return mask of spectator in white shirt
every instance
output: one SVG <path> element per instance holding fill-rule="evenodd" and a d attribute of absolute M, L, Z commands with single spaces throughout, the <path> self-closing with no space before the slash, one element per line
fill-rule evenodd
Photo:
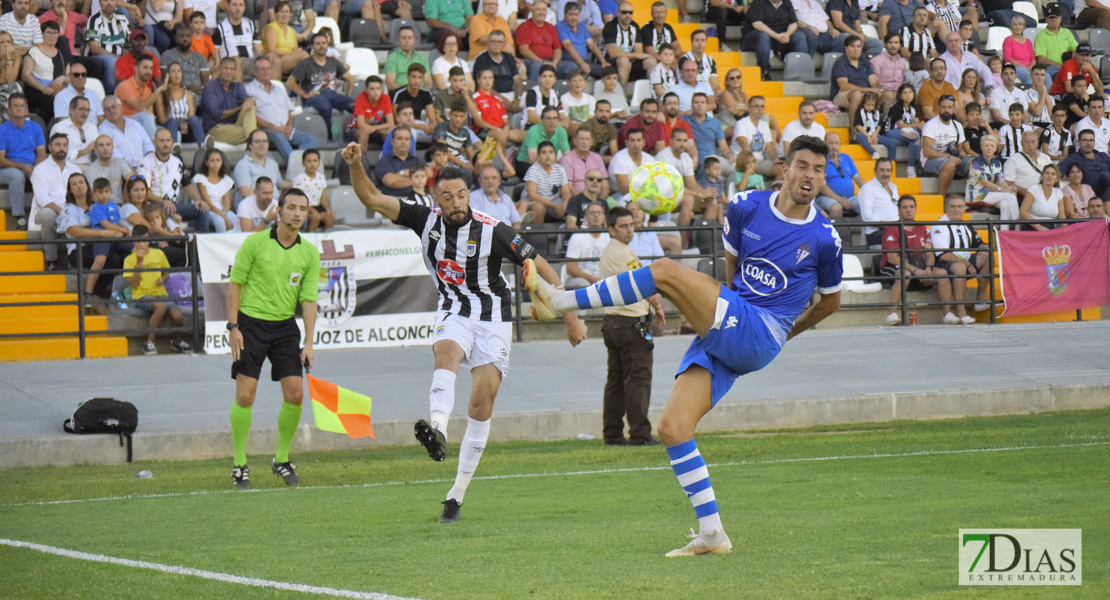
<path fill-rule="evenodd" d="M 34 195 L 31 210 L 31 230 L 36 224 L 41 230 L 41 238 L 48 240 L 58 238 L 57 219 L 66 203 L 66 190 L 69 176 L 81 170 L 67 159 L 69 151 L 67 138 L 65 134 L 56 133 L 51 136 L 48 146 L 48 158 L 34 167 L 30 178 Z M 54 244 L 44 244 L 42 248 L 45 261 L 51 270 L 57 270 L 63 266 L 59 259 L 58 246 Z"/>
<path fill-rule="evenodd" d="M 592 259 L 577 261 L 567 262 L 565 285 L 566 289 L 575 289 L 585 287 L 600 281 L 600 266 L 598 260 L 610 240 L 609 234 L 600 232 L 583 233 L 573 233 L 569 238 L 566 256 L 569 259 Z M 604 229 L 606 212 L 601 203 L 597 202 L 586 207 L 585 215 L 586 227 L 590 229 Z"/>
<path fill-rule="evenodd" d="M 783 129 L 782 138 L 782 152 L 784 156 L 789 152 L 790 142 L 795 138 L 802 135 L 815 137 L 824 140 L 826 131 L 823 126 L 815 121 L 816 111 L 814 101 L 806 100 L 799 105 L 798 120 L 791 122 Z"/>
<path fill-rule="evenodd" d="M 858 193 L 861 219 L 865 222 L 899 221 L 898 203 L 899 193 L 897 187 L 891 180 L 893 172 L 893 164 L 890 159 L 884 157 L 876 160 L 875 167 L 875 178 L 862 185 Z M 874 227 L 866 227 L 865 232 L 869 246 L 875 246 L 881 243 L 882 228 Z"/>
<path fill-rule="evenodd" d="M 68 118 L 57 122 L 52 129 L 51 134 L 61 133 L 66 135 L 68 139 L 69 154 L 67 160 L 78 165 L 85 165 L 90 164 L 93 158 L 94 144 L 98 134 L 97 127 L 94 120 L 90 118 L 91 106 L 89 99 L 81 96 L 74 96 L 69 103 Z"/>

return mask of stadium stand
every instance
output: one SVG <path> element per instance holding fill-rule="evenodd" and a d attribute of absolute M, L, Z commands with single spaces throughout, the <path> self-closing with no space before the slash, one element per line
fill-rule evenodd
<path fill-rule="evenodd" d="M 321 166 L 330 185 L 350 183 L 341 160 L 335 154 L 363 126 L 386 126 L 373 134 L 364 149 L 366 169 L 373 171 L 390 128 L 398 123 L 395 113 L 399 105 L 418 100 L 402 88 L 391 93 L 384 82 L 393 81 L 400 86 L 406 77 L 408 65 L 418 62 L 427 66 L 424 88 L 435 103 L 436 113 L 419 115 L 415 128 L 428 130 L 417 136 L 416 154 L 423 159 L 433 140 L 445 141 L 460 160 L 476 165 L 477 155 L 470 155 L 469 140 L 461 146 L 435 126 L 448 120 L 450 92 L 435 89 L 433 74 L 448 75 L 438 49 L 428 41 L 429 28 L 423 16 L 423 3 L 414 3 L 413 21 L 385 16 L 385 26 L 381 29 L 374 20 L 343 15 L 336 20 L 320 15 L 315 16 L 315 31 L 328 27 L 333 34 L 326 55 L 337 60 L 356 78 L 357 86 L 348 91 L 340 81 L 338 91 L 357 98 L 354 116 L 335 112 L 331 131 L 315 110 L 304 108 L 302 99 L 292 94 L 292 126 L 313 135 L 321 152 Z M 708 81 L 710 69 L 714 70 L 718 101 L 726 86 L 725 75 L 737 71 L 743 81 L 736 94 L 741 106 L 755 96 L 764 96 L 768 121 L 776 139 L 768 145 L 766 152 L 773 153 L 774 142 L 786 126 L 797 119 L 798 106 L 804 99 L 818 102 L 816 122 L 841 138 L 843 152 L 854 160 L 859 171 L 869 180 L 875 157 L 856 141 L 858 116 L 847 114 L 847 106 L 835 107 L 829 94 L 834 73 L 842 75 L 853 60 L 870 65 L 871 57 L 864 55 L 852 60 L 841 47 L 829 52 L 793 52 L 783 55 L 773 53 L 770 59 L 771 79 L 763 81 L 754 52 L 739 52 L 741 27 L 731 21 L 724 31 L 718 30 L 715 22 L 702 12 L 709 5 L 698 0 L 683 0 L 685 18 L 681 20 L 674 0 L 666 0 L 667 22 L 683 52 L 691 57 L 691 39 L 695 32 L 709 32 L 704 54 L 699 61 L 701 75 Z M 1080 73 L 1087 77 L 1092 93 L 1101 93 L 1100 79 L 1110 75 L 1110 62 L 1101 55 L 1110 53 L 1110 31 L 1074 25 L 1067 29 L 1060 29 L 1061 23 L 1070 24 L 1075 20 L 1069 13 L 1058 19 L 1061 8 L 1067 13 L 1068 8 L 1057 3 L 1014 3 L 1013 10 L 1037 19 L 1038 27 L 1025 29 L 1024 36 L 1034 41 L 1037 54 L 1048 59 L 1050 76 L 1058 70 L 1057 63 L 1064 63 L 1063 74 Z M 571 112 L 584 110 L 583 116 L 594 117 L 594 102 L 604 90 L 600 80 L 588 80 L 585 90 L 593 92 L 586 106 L 566 104 L 566 80 L 557 81 L 550 96 L 540 97 L 538 82 L 527 80 L 526 70 L 517 68 L 511 56 L 507 61 L 478 61 L 495 67 L 493 90 L 503 97 L 507 123 L 519 123 L 519 115 L 527 109 L 553 105 L 559 108 L 561 123 L 565 125 Z M 900 193 L 914 195 L 918 203 L 917 220 L 933 221 L 944 214 L 943 195 L 949 192 L 964 193 L 968 186 L 967 173 L 958 173 L 948 190 L 939 190 L 937 177 L 928 173 L 909 153 L 909 146 L 899 144 L 892 158 L 895 162 L 894 182 Z M 0 304 L 28 300 L 75 300 L 73 275 L 43 272 L 39 274 L 0 278 Z M 34 334 L 76 330 L 76 306 L 0 308 L 0 323 L 5 332 L 26 332 L 31 340 Z M 478 54 L 465 51 L 473 39 L 457 54 L 464 73 L 466 91 L 461 94 L 468 102 L 467 126 L 483 140 L 495 138 L 495 123 L 502 118 L 483 93 L 473 94 L 479 83 L 473 71 Z M 348 188 L 331 187 L 331 197 L 341 228 L 391 227 L 375 215 L 367 215 Z M 1021 55 L 1010 56 L 1009 29 L 994 26 L 983 17 L 967 46 L 981 49 L 984 60 L 992 50 L 1009 61 L 1027 60 Z M 44 268 L 41 253 L 30 246 L 0 246 L 4 259 L 0 271 L 38 271 Z M 32 214 L 22 220 L 12 217 L 8 191 L 0 183 L 0 209 L 8 209 L 0 239 L 20 239 L 37 236 Z M 232 44 L 242 44 L 239 50 L 252 56 L 286 52 L 281 48 L 263 50 L 257 31 L 253 40 L 215 40 L 218 49 L 205 56 L 214 73 L 217 61 Z M 134 110 L 150 110 L 161 126 L 169 118 L 202 113 L 210 107 L 200 106 L 196 96 L 192 109 L 183 102 L 170 105 L 157 100 L 154 105 Z M 92 44 L 77 39 L 78 60 L 90 67 L 90 74 L 99 76 L 88 79 L 88 89 L 96 92 L 101 100 L 114 90 L 105 89 L 103 69 L 95 69 L 100 63 L 88 56 Z M 653 95 L 654 74 L 647 74 L 620 91 L 634 115 L 641 100 Z M 515 153 L 526 143 L 527 129 L 510 130 L 503 136 L 507 143 L 493 159 L 497 165 L 526 158 Z M 182 142 L 174 148 L 186 166 L 185 182 L 192 181 L 192 172 L 200 166 L 205 147 Z M 0 73 L 0 116 L 7 118 L 7 96 L 17 87 L 39 84 L 23 81 L 21 74 L 10 72 Z M 909 57 L 901 61 L 904 72 L 900 79 L 920 86 L 928 70 Z M 650 23 L 653 0 L 631 0 L 633 22 L 645 27 Z M 89 350 L 105 355 L 120 351 L 118 337 L 91 337 Z M 891 122 L 879 125 L 884 132 L 900 132 L 908 138 L 921 138 L 923 122 L 917 121 L 900 128 Z M 855 33 L 867 38 L 876 38 L 881 28 L 879 22 L 868 20 L 864 15 L 859 32 L 842 31 L 840 41 Z M 395 49 L 403 28 L 412 28 L 416 43 L 411 58 Z M 48 356 L 68 356 L 70 338 L 35 339 L 35 347 L 66 348 Z M 732 110 L 719 101 L 721 107 L 716 113 L 731 133 L 733 124 L 744 110 Z M 1067 102 L 1072 82 L 1046 81 L 1045 89 L 1062 86 L 1063 93 L 1055 94 L 1055 102 Z M 1027 120 L 1040 131 L 1048 125 L 1047 112 L 1034 114 L 1031 107 L 1027 112 Z M 1027 98 L 1026 105 L 1037 106 L 1040 92 L 1034 87 L 1019 85 L 1016 89 Z M 234 165 L 245 151 L 243 146 L 216 145 L 225 151 L 230 165 Z M 366 91 L 367 77 L 380 76 L 382 95 L 371 99 Z M 87 332 L 103 331 L 104 321 L 101 315 L 91 315 L 84 320 Z M 10 36 L 20 34 L 12 31 L 6 36 L 0 33 L 0 54 L 13 45 L 26 45 Z M 516 178 L 506 177 L 505 192 L 513 196 L 526 173 L 518 172 Z M 1068 104 L 1078 113 L 1069 116 L 1069 124 L 1085 115 L 1086 105 L 1085 101 Z M 33 106 L 27 120 L 39 123 L 46 138 L 51 132 Z M 991 78 L 982 78 L 985 88 L 998 87 L 1004 74 L 993 73 Z M 5 348 L 19 346 L 19 341 L 0 339 L 0 360 L 6 360 Z M 666 43 L 651 40 L 650 31 L 640 31 L 637 38 L 627 43 Z M 557 1 L 549 12 L 548 22 L 555 23 L 564 3 Z M 849 216 L 842 224 L 845 240 L 853 237 L 848 229 L 857 219 Z M 1110 137 L 1110 125 L 1104 125 L 1107 137 L 1099 136 L 1100 152 L 1110 150 L 1105 144 Z M 602 47 L 601 24 L 586 23 Z M 915 43 L 908 28 L 897 32 L 901 42 Z M 206 54 L 205 38 L 194 37 L 193 48 Z M 520 58 L 524 51 L 515 47 L 512 32 L 506 32 L 508 45 Z M 25 196 L 25 213 L 33 209 L 33 192 L 29 189 Z M 940 20 L 930 15 L 932 33 L 942 33 Z M 481 3 L 476 3 L 473 19 L 484 19 Z M 880 82 L 870 83 L 865 74 L 858 87 L 878 87 Z M 1076 206 L 1076 211 L 1059 217 L 1085 216 L 1085 208 Z M 985 221 L 979 221 L 976 226 L 982 236 L 989 235 Z M 255 13 L 255 1 L 247 0 L 247 19 Z M 939 36 L 933 41 L 937 51 L 943 53 L 946 48 Z M 517 17 L 515 22 L 522 23 L 528 19 L 527 6 Z M 888 107 L 879 106 L 880 121 L 887 121 Z M 289 42 L 310 50 L 310 39 Z M 282 169 L 292 166 L 271 151 Z M 253 79 L 251 69 L 243 68 L 244 82 Z M 972 216 L 977 219 L 990 219 L 993 215 L 986 212 Z M 966 55 L 959 64 L 979 63 Z M 321 79 L 320 86 L 332 87 L 336 82 Z M 870 263 L 863 260 L 864 274 L 870 274 Z M 618 28 L 618 43 L 623 43 L 623 26 Z M 806 3 L 794 0 L 786 5 L 797 7 Z M 597 59 L 587 54 L 582 58 L 586 63 Z M 1057 34 L 1076 38 L 1072 44 Z M 1097 69 L 1085 70 L 1087 59 Z M 216 21 L 224 21 L 225 15 L 220 11 Z M 958 76 L 948 73 L 948 80 L 959 80 Z M 286 90 L 275 76 L 274 85 Z M 851 66 L 851 73 L 857 73 L 860 67 Z M 575 118 L 575 126 L 586 119 Z M 772 186 L 772 179 L 768 177 L 765 185 Z M 160 75 L 156 74 L 154 83 L 160 83 Z M 68 115 L 58 114 L 57 119 L 65 119 Z M 206 232 L 196 232 L 202 235 L 219 235 Z M 608 148 L 597 148 L 604 154 Z M 441 95 L 449 99 L 441 103 Z M 159 66 L 164 73 L 167 65 Z"/>

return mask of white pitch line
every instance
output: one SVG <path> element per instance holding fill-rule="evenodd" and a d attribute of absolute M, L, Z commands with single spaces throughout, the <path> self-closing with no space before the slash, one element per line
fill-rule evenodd
<path fill-rule="evenodd" d="M 365 592 L 260 579 L 185 567 L 148 562 L 83 552 L 29 542 L 0 538 L 0 545 L 22 548 L 69 558 L 160 571 L 166 573 L 191 576 L 228 583 L 329 596 L 333 597 L 372 600 L 416 600 L 388 594 L 373 592 Z"/>
<path fill-rule="evenodd" d="M 6 508 L 26 506 L 44 506 L 125 500 L 167 498 L 226 494 L 249 493 L 288 492 L 295 490 L 317 490 L 346 489 L 454 482 L 453 478 L 406 481 L 396 481 L 355 484 L 306 486 L 241 490 L 205 490 L 189 492 L 116 496 L 80 499 L 13 503 L 0 506 Z M 1020 446 L 948 450 L 927 450 L 914 452 L 791 458 L 713 463 L 706 466 L 713 468 L 846 460 L 886 458 L 896 458 L 1035 450 L 1072 448 L 1110 445 L 1110 441 L 1069 444 Z M 474 480 L 496 480 L 609 474 L 630 472 L 669 471 L 671 466 L 656 466 L 633 467 L 562 472 L 505 474 L 474 477 Z"/>

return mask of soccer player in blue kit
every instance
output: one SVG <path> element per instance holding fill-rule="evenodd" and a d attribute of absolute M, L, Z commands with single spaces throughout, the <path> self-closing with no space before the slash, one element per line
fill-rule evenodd
<path fill-rule="evenodd" d="M 668 557 L 730 552 L 733 545 L 723 529 L 706 465 L 693 438 L 697 424 L 730 389 L 738 376 L 761 369 L 772 361 L 787 340 L 815 325 L 839 308 L 842 273 L 841 240 L 832 225 L 812 204 L 825 180 L 827 148 L 823 140 L 803 135 L 792 142 L 786 159 L 785 182 L 780 192 L 746 191 L 737 193 L 728 203 L 723 226 L 727 288 L 707 275 L 686 268 L 666 258 L 644 267 L 616 275 L 584 289 L 559 291 L 541 278 L 529 260 L 524 267 L 525 284 L 533 299 L 533 318 L 546 321 L 572 310 L 631 304 L 660 292 L 673 302 L 698 334 L 683 358 L 657 432 L 667 448 L 672 468 L 699 518 L 699 531 L 687 545 L 667 553 Z M 821 294 L 818 301 L 806 309 L 815 288 Z"/>

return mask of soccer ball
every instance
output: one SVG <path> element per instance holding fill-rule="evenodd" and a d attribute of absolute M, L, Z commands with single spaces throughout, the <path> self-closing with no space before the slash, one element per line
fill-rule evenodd
<path fill-rule="evenodd" d="M 673 212 L 681 200 L 684 192 L 684 180 L 679 171 L 672 165 L 662 162 L 657 162 L 642 165 L 633 172 L 630 183 L 631 197 L 643 211 L 651 215 L 660 215 Z"/>

